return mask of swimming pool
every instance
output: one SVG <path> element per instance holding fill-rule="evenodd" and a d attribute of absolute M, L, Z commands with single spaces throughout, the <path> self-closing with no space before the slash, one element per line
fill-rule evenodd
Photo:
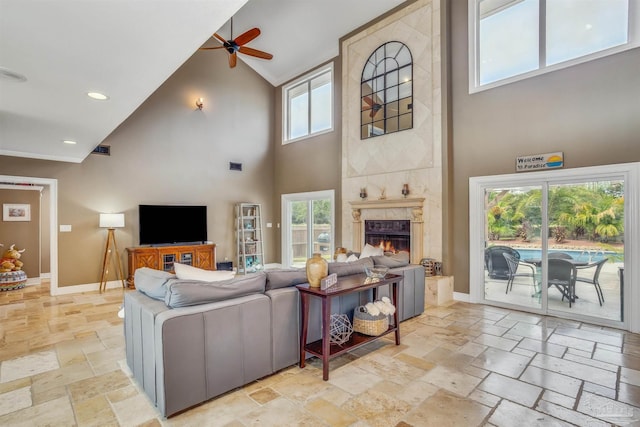
<path fill-rule="evenodd" d="M 575 260 L 591 262 L 596 262 L 616 254 L 617 253 L 612 251 L 592 250 L 566 250 L 550 249 L 548 253 L 558 253 L 560 252 L 568 254 Z M 533 248 L 515 248 L 520 254 L 521 260 L 530 259 L 541 259 L 541 250 Z"/>

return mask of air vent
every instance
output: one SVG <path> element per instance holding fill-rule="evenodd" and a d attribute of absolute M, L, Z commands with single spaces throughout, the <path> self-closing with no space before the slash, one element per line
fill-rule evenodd
<path fill-rule="evenodd" d="M 103 155 L 110 156 L 110 146 L 106 145 L 97 145 L 92 152 L 92 154 L 98 154 Z"/>
<path fill-rule="evenodd" d="M 235 171 L 242 171 L 242 163 L 229 162 L 229 169 Z"/>

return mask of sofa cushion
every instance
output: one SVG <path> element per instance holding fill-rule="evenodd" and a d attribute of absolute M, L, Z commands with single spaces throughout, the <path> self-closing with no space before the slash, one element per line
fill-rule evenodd
<path fill-rule="evenodd" d="M 256 273 L 238 276 L 233 279 L 213 282 L 209 282 L 190 280 L 170 279 L 167 285 L 167 290 L 164 301 L 167 306 L 173 308 L 203 304 L 259 293 L 264 293 L 266 282 L 266 274 L 263 272 Z"/>
<path fill-rule="evenodd" d="M 300 268 L 294 268 L 290 269 L 265 270 L 267 277 L 266 290 L 276 289 L 294 286 L 300 284 L 307 282 L 306 269 Z"/>
<path fill-rule="evenodd" d="M 365 267 L 371 267 L 374 265 L 373 261 L 370 257 L 366 257 L 354 262 L 335 262 L 329 263 L 329 268 L 328 273 L 331 274 L 336 273 L 338 277 L 349 275 L 363 273 L 365 272 Z"/>
<path fill-rule="evenodd" d="M 175 279 L 176 275 L 167 272 L 146 267 L 137 268 L 134 274 L 134 281 L 136 289 L 151 298 L 159 300 L 164 300 L 166 292 L 167 282 L 171 279 Z"/>
<path fill-rule="evenodd" d="M 210 282 L 233 279 L 235 275 L 235 271 L 223 270 L 218 270 L 214 271 L 202 269 L 188 265 L 175 262 L 173 263 L 177 278 L 183 280 L 194 280 Z"/>
<path fill-rule="evenodd" d="M 379 256 L 372 256 L 371 258 L 375 265 L 382 265 L 390 268 L 403 267 L 409 264 L 409 253 L 405 251 L 401 251 L 394 254 Z"/>

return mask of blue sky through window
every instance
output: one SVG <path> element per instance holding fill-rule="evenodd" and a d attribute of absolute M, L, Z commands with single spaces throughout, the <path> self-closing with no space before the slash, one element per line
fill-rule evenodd
<path fill-rule="evenodd" d="M 606 49 L 625 44 L 629 41 L 629 0 L 546 0 L 545 33 L 546 42 L 545 49 L 546 63 L 541 65 L 540 38 L 540 0 L 523 0 L 510 2 L 492 2 L 482 3 L 484 16 L 479 22 L 479 84 L 483 85 L 549 66 L 589 55 Z M 492 4 L 501 4 L 506 5 L 503 9 L 491 8 Z"/>

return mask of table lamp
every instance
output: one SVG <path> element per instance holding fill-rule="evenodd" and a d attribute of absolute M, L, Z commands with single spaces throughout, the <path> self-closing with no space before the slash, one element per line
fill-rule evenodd
<path fill-rule="evenodd" d="M 114 232 L 116 228 L 121 228 L 125 226 L 124 213 L 100 213 L 99 228 L 108 228 L 108 233 L 103 260 L 103 265 L 100 284 L 100 292 L 106 291 L 106 284 L 108 272 L 108 267 L 110 259 L 110 255 L 112 251 L 111 247 L 113 244 L 113 250 L 115 251 L 117 267 L 117 277 L 122 283 L 123 288 L 125 288 L 119 253 L 118 252 Z"/>

